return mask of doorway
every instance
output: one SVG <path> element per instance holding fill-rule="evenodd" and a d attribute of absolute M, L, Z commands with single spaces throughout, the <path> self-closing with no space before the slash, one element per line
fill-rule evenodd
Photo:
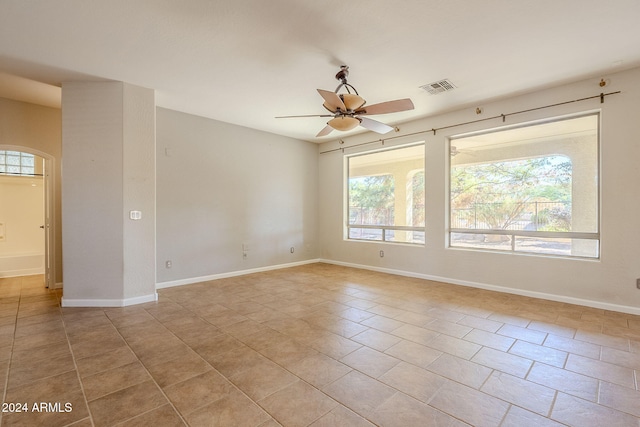
<path fill-rule="evenodd" d="M 54 254 L 53 187 L 52 183 L 53 157 L 26 147 L 0 145 L 0 277 L 29 276 L 43 274 L 45 287 L 56 288 Z"/>

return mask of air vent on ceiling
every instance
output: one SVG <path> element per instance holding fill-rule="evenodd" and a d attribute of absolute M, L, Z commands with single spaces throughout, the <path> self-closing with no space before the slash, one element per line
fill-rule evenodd
<path fill-rule="evenodd" d="M 437 95 L 437 94 L 455 89 L 455 85 L 448 80 L 449 79 L 446 79 L 424 85 L 419 87 L 432 95 Z"/>

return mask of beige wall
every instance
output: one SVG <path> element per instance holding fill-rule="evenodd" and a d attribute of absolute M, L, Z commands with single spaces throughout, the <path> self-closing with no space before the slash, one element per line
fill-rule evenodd
<path fill-rule="evenodd" d="M 54 251 L 55 282 L 61 284 L 63 280 L 62 269 L 61 185 L 61 110 L 0 98 L 0 147 L 20 147 L 22 151 L 40 155 L 44 154 L 53 157 L 53 172 L 52 176 L 54 201 L 53 217 L 54 237 L 53 247 Z"/>
<path fill-rule="evenodd" d="M 416 135 L 385 141 L 385 147 L 426 140 L 425 180 L 426 204 L 426 246 L 415 246 L 343 240 L 344 154 L 350 154 L 380 148 L 380 144 L 350 148 L 358 144 L 378 140 L 379 136 L 370 133 L 344 138 L 344 145 L 335 140 L 321 145 L 320 151 L 336 150 L 320 156 L 319 234 L 322 258 L 333 262 L 480 287 L 640 313 L 640 291 L 636 287 L 636 279 L 640 277 L 640 228 L 637 217 L 640 207 L 640 170 L 637 160 L 640 156 L 636 118 L 640 117 L 640 68 L 605 76 L 611 82 L 603 91 L 622 93 L 606 97 L 602 105 L 599 98 L 511 116 L 503 123 L 501 119 L 470 124 L 440 131 L 434 135 L 429 129 L 477 120 L 475 105 L 469 108 L 400 125 L 401 134 L 424 132 Z M 601 111 L 601 183 L 600 206 L 601 260 L 587 260 L 447 248 L 448 186 L 448 137 L 456 135 L 586 111 Z M 603 89 L 598 85 L 600 77 L 507 99 L 479 104 L 483 109 L 483 117 L 491 117 L 600 94 Z M 384 259 L 379 256 L 380 249 L 384 249 Z"/>
<path fill-rule="evenodd" d="M 314 144 L 179 112 L 159 108 L 157 115 L 157 281 L 163 285 L 193 278 L 212 276 L 316 259 L 318 255 L 317 231 L 318 147 Z M 247 255 L 243 258 L 243 244 L 248 245 Z M 172 268 L 166 268 L 166 261 L 172 261 Z M 330 215 L 340 215 L 339 211 Z"/>
<path fill-rule="evenodd" d="M 82 187 L 91 189 L 91 194 L 68 205 L 68 209 L 96 209 L 104 214 L 116 204 L 128 203 L 126 210 L 134 209 L 148 212 L 149 207 L 139 207 L 135 202 L 146 185 L 158 188 L 157 243 L 149 245 L 152 239 L 137 239 L 145 243 L 142 252 L 157 251 L 157 283 L 170 283 L 210 275 L 240 272 L 253 269 L 316 259 L 319 253 L 317 234 L 318 146 L 313 144 L 199 117 L 159 108 L 157 122 L 157 170 L 155 178 L 144 177 L 136 173 L 138 162 L 123 164 L 130 171 L 125 176 L 121 170 L 118 179 L 105 179 L 87 187 L 87 181 L 72 178 L 68 170 L 67 191 L 82 191 Z M 55 158 L 56 208 L 57 282 L 62 282 L 61 193 L 60 189 L 61 141 L 61 110 L 0 99 L 0 143 L 19 144 L 50 154 Z M 105 166 L 110 173 L 113 169 L 97 159 L 121 159 L 121 150 L 102 145 L 94 138 L 97 145 L 92 148 L 82 144 L 67 147 L 64 164 L 84 162 L 86 179 L 97 176 Z M 95 239 L 88 238 L 95 229 L 108 230 L 113 219 L 76 222 L 69 216 L 69 227 L 74 229 L 76 247 L 89 252 L 96 250 Z M 124 179 L 140 182 L 141 186 L 110 201 L 112 185 L 121 186 Z M 78 279 L 94 277 L 101 267 L 96 270 L 89 267 Z M 100 239 L 102 247 L 115 239 L 123 239 L 121 234 Z M 134 262 L 138 249 L 128 247 L 126 258 Z M 110 217 L 116 219 L 116 225 L 123 221 L 123 210 Z M 247 257 L 243 257 L 242 243 L 248 244 Z M 164 267 L 167 260 L 174 262 L 171 270 Z M 114 271 L 107 268 L 103 277 L 108 277 Z M 139 223 L 127 223 L 125 227 L 137 227 Z M 130 159 L 140 156 L 132 151 Z M 106 297 L 121 298 L 120 293 Z M 95 298 L 100 298 L 100 291 L 96 290 Z M 107 109 L 103 118 L 108 119 Z"/>
<path fill-rule="evenodd" d="M 95 306 L 125 305 L 155 300 L 155 91 L 118 82 L 68 82 L 62 86 L 62 114 L 64 161 L 63 188 L 63 236 L 65 281 L 62 306 Z M 130 211 L 142 211 L 142 216 L 138 221 L 130 218 Z"/>

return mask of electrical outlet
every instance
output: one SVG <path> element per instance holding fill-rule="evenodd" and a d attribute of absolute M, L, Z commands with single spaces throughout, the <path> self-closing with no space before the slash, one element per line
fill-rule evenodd
<path fill-rule="evenodd" d="M 381 258 L 384 257 L 384 251 L 382 250 L 381 249 L 379 254 Z"/>
<path fill-rule="evenodd" d="M 166 268 L 168 268 L 168 269 L 172 267 L 172 262 L 171 260 L 167 260 L 165 263 Z"/>
<path fill-rule="evenodd" d="M 295 247 L 292 246 L 290 249 L 290 253 L 292 253 L 292 255 L 295 251 Z"/>
<path fill-rule="evenodd" d="M 636 285 L 639 290 L 640 288 L 640 278 L 638 278 L 636 282 Z"/>

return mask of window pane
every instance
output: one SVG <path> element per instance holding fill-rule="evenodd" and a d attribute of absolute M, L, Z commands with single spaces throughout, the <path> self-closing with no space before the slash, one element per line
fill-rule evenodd
<path fill-rule="evenodd" d="M 455 231 L 472 230 L 502 230 L 505 238 L 511 239 L 509 231 L 577 233 L 598 233 L 598 197 L 599 192 L 598 175 L 598 115 L 585 116 L 450 139 L 450 228 Z M 450 238 L 451 246 L 495 246 L 495 242 L 475 242 L 473 235 L 463 237 L 464 233 Z M 554 253 L 547 243 L 544 249 L 535 249 L 540 253 Z M 569 254 L 578 255 L 575 244 L 569 244 Z M 508 250 L 521 250 L 524 241 L 520 244 Z M 599 250 L 591 248 L 586 253 L 593 254 Z"/>
<path fill-rule="evenodd" d="M 349 239 L 370 240 L 382 240 L 382 230 L 380 229 L 358 228 L 354 228 L 350 227 L 349 230 Z"/>
<path fill-rule="evenodd" d="M 33 167 L 34 165 L 34 156 L 26 154 L 23 154 L 21 157 L 21 162 L 22 166 L 29 166 Z"/>
<path fill-rule="evenodd" d="M 6 173 L 18 175 L 33 175 L 35 172 L 35 156 L 32 154 L 15 151 L 0 151 L 0 173 Z"/>
<path fill-rule="evenodd" d="M 354 225 L 371 225 L 380 226 L 379 229 L 370 229 L 350 228 L 349 238 L 358 239 L 379 240 L 414 243 L 423 243 L 425 237 L 415 238 L 413 232 L 394 230 L 394 227 L 412 226 L 421 227 L 425 226 L 424 203 L 424 144 L 392 149 L 348 157 L 348 223 Z"/>
<path fill-rule="evenodd" d="M 517 236 L 515 242 L 515 251 L 543 254 L 561 255 L 568 256 L 577 256 L 595 258 L 599 257 L 599 245 L 597 240 L 562 238 L 549 238 L 531 237 Z"/>
<path fill-rule="evenodd" d="M 394 230 L 390 230 L 386 232 L 385 239 L 386 241 L 407 243 L 424 244 L 425 242 L 425 231 L 410 231 Z"/>
<path fill-rule="evenodd" d="M 450 240 L 450 246 L 469 248 L 495 250 L 512 250 L 511 236 L 478 234 L 472 233 L 451 233 Z"/>
<path fill-rule="evenodd" d="M 6 163 L 9 165 L 20 165 L 20 156 L 6 156 Z"/>
<path fill-rule="evenodd" d="M 370 176 L 349 178 L 349 197 L 350 201 L 349 218 L 351 224 L 370 225 L 394 225 L 394 180 L 392 175 L 381 175 L 379 176 Z"/>

